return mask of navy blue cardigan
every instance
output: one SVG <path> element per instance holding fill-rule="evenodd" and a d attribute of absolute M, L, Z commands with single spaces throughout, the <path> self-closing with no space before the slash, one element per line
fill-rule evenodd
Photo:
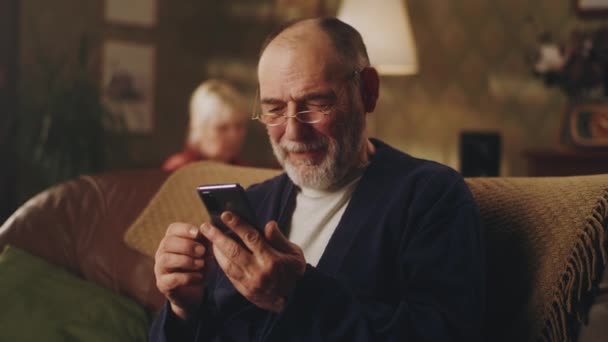
<path fill-rule="evenodd" d="M 221 271 L 211 280 L 199 317 L 188 323 L 179 322 L 166 305 L 151 327 L 151 341 L 456 341 L 481 341 L 485 291 L 484 285 L 485 271 L 483 241 L 477 206 L 461 176 L 453 170 L 440 164 L 411 157 L 377 140 L 371 140 L 377 148 L 317 266 L 309 266 L 279 315 L 255 307 L 239 294 Z M 277 220 L 280 227 L 288 227 L 297 189 L 286 175 L 282 174 L 247 190 L 262 227 L 268 220 Z"/>

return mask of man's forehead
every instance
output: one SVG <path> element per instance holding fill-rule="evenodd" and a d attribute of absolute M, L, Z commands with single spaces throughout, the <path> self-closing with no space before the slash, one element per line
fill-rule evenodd
<path fill-rule="evenodd" d="M 286 76 L 298 74 L 300 77 L 305 76 L 322 76 L 325 78 L 331 78 L 332 71 L 338 63 L 335 50 L 328 37 L 325 33 L 319 30 L 304 31 L 300 30 L 296 32 L 287 32 L 284 37 L 281 35 L 271 42 L 262 54 L 258 67 L 258 76 L 261 83 L 263 79 L 268 79 L 270 75 L 283 74 L 278 76 Z M 307 32 L 311 34 L 304 34 Z"/>
<path fill-rule="evenodd" d="M 307 93 L 318 91 L 319 89 L 326 88 L 331 80 L 328 76 L 327 67 L 321 63 L 315 63 L 310 61 L 298 62 L 303 60 L 299 55 L 292 58 L 283 55 L 284 60 L 274 62 L 268 59 L 268 63 L 261 67 L 259 73 L 260 96 L 265 97 L 275 97 L 279 98 L 294 97 L 300 97 Z"/>

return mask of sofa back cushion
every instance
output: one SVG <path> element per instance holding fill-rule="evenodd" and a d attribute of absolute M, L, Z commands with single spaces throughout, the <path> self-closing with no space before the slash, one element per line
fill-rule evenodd
<path fill-rule="evenodd" d="M 261 182 L 279 174 L 283 170 L 257 168 L 237 166 L 208 161 L 204 161 L 196 163 L 192 163 L 178 170 L 168 178 L 134 222 L 128 229 L 125 235 L 125 241 L 128 245 L 144 254 L 153 258 L 157 248 L 169 225 L 174 222 L 188 222 L 197 226 L 204 222 L 209 220 L 209 214 L 198 196 L 196 189 L 197 185 L 229 183 L 240 183 L 245 189 L 255 183 Z"/>

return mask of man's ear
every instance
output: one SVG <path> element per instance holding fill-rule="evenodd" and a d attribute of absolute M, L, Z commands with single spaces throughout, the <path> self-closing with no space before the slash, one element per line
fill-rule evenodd
<path fill-rule="evenodd" d="M 360 90 L 366 114 L 367 113 L 373 112 L 376 106 L 379 94 L 379 77 L 378 73 L 376 69 L 372 67 L 365 67 L 360 73 L 361 83 Z"/>

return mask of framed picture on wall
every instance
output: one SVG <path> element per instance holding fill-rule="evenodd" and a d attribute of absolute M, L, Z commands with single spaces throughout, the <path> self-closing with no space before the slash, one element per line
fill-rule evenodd
<path fill-rule="evenodd" d="M 560 141 L 563 145 L 569 145 L 575 147 L 608 148 L 608 103 L 597 102 L 592 103 L 574 104 L 569 107 L 565 114 L 562 124 L 561 136 Z"/>
<path fill-rule="evenodd" d="M 102 85 L 101 90 L 104 103 L 110 112 L 114 114 L 121 127 L 131 133 L 151 133 L 154 127 L 155 53 L 154 45 L 115 40 L 106 40 L 103 47 L 102 62 Z"/>
<path fill-rule="evenodd" d="M 601 16 L 608 15 L 608 0 L 574 0 L 575 2 L 576 9 L 579 14 L 583 16 Z"/>
<path fill-rule="evenodd" d="M 157 20 L 157 0 L 105 0 L 105 20 L 114 23 L 140 26 L 148 28 L 156 26 Z"/>

